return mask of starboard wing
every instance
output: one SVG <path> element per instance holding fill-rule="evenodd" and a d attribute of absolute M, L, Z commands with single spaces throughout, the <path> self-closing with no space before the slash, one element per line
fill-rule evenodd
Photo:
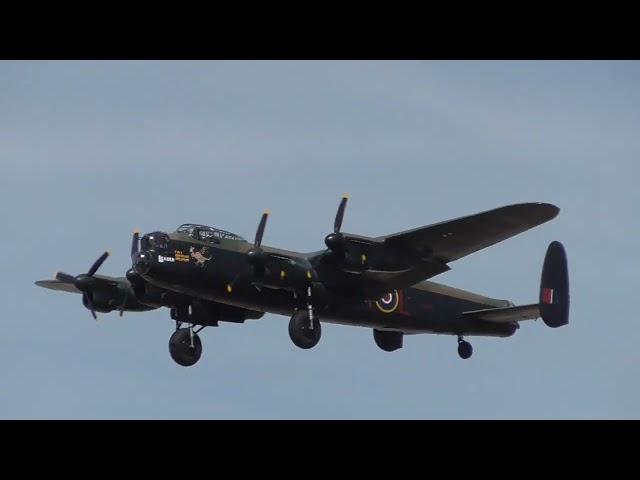
<path fill-rule="evenodd" d="M 62 291 L 70 293 L 82 293 L 73 283 L 73 277 L 63 273 L 60 278 L 49 280 L 42 280 L 34 282 L 37 286 L 57 291 Z M 126 278 L 120 277 L 114 277 L 95 274 L 94 277 L 98 283 L 107 284 L 116 286 L 120 283 L 127 282 Z"/>
<path fill-rule="evenodd" d="M 546 203 L 523 203 L 498 208 L 480 213 L 393 234 L 377 238 L 376 240 L 383 241 L 387 246 L 411 250 L 423 257 L 428 257 L 447 263 L 458 259 L 511 237 L 553 219 L 559 212 L 559 207 Z"/>
<path fill-rule="evenodd" d="M 58 291 L 62 291 L 72 293 L 83 293 L 75 287 L 72 283 L 63 282 L 58 280 L 41 280 L 35 282 L 36 285 L 45 288 Z"/>

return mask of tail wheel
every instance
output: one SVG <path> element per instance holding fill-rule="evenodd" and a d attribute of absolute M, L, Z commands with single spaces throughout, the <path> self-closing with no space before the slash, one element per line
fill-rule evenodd
<path fill-rule="evenodd" d="M 309 349 L 317 345 L 321 337 L 321 325 L 317 317 L 314 318 L 313 323 L 313 328 L 311 328 L 308 311 L 300 311 L 295 313 L 291 318 L 288 329 L 291 340 L 298 347 L 304 349 Z"/>
<path fill-rule="evenodd" d="M 202 344 L 198 335 L 194 333 L 191 333 L 189 328 L 180 328 L 171 335 L 169 342 L 169 351 L 173 360 L 180 365 L 185 367 L 194 365 L 200 358 L 202 353 Z M 192 334 L 193 336 L 193 347 L 192 344 Z"/>

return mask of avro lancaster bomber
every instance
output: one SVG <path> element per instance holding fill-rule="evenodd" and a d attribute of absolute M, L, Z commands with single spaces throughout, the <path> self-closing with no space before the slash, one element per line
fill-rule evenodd
<path fill-rule="evenodd" d="M 136 230 L 133 235 L 131 250 L 132 265 L 124 277 L 112 277 L 96 274 L 109 254 L 103 253 L 86 272 L 76 275 L 58 272 L 53 280 L 36 281 L 36 285 L 50 289 L 81 294 L 83 304 L 95 319 L 97 313 L 147 311 L 166 306 L 177 327 L 169 340 L 169 352 L 174 361 L 183 366 L 194 365 L 201 357 L 202 345 L 198 332 L 204 328 L 218 326 L 220 322 L 243 322 L 262 318 L 266 312 L 289 316 L 289 336 L 298 348 L 309 349 L 319 344 L 323 322 L 365 327 L 371 330 L 377 347 L 389 352 L 402 348 L 405 335 L 428 333 L 452 335 L 457 338 L 458 355 L 465 360 L 472 356 L 472 346 L 464 337 L 477 336 L 509 337 L 514 334 L 523 320 L 541 318 L 547 326 L 554 328 L 569 324 L 569 285 L 566 253 L 562 243 L 555 241 L 549 244 L 543 264 L 538 302 L 519 306 L 507 300 L 491 298 L 427 280 L 451 269 L 449 263 L 553 219 L 560 212 L 556 206 L 544 203 L 526 203 L 511 205 L 390 235 L 371 237 L 341 232 L 347 196 L 341 200 L 335 219 L 333 231 L 324 238 L 326 249 L 304 254 L 266 246 L 262 243 L 269 212 L 262 214 L 253 243 L 234 233 L 202 225 L 184 224 L 172 233 L 157 231 L 140 236 Z"/>

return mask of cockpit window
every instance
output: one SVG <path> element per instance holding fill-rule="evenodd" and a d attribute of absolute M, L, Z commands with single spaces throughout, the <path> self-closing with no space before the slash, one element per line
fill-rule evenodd
<path fill-rule="evenodd" d="M 200 229 L 198 231 L 199 239 L 203 241 L 211 241 L 217 238 L 214 231 L 210 230 Z"/>
<path fill-rule="evenodd" d="M 176 229 L 176 232 L 182 233 L 186 233 L 190 236 L 194 236 L 194 231 L 195 229 L 193 225 L 182 225 Z"/>
<path fill-rule="evenodd" d="M 202 241 L 216 243 L 221 239 L 245 241 L 244 238 L 236 234 L 223 230 L 203 225 L 183 224 L 175 232 L 186 233 L 193 238 Z"/>

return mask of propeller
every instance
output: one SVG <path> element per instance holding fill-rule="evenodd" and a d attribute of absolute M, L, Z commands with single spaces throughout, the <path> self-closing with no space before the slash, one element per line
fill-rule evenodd
<path fill-rule="evenodd" d="M 313 278 L 313 268 L 307 259 L 303 261 L 307 263 L 303 266 L 300 261 L 296 261 L 285 257 L 279 257 L 288 262 L 289 272 L 295 283 L 294 288 L 294 295 L 301 293 L 302 288 L 306 289 L 307 299 L 307 306 L 309 313 L 310 328 L 313 329 L 313 311 L 311 282 Z M 270 256 L 261 248 L 262 240 L 270 211 L 265 211 L 262 216 L 256 232 L 253 247 L 246 253 L 247 261 L 253 265 L 254 275 L 263 281 L 266 273 L 265 265 Z M 346 196 L 339 209 L 335 224 L 335 228 L 339 231 L 342 221 L 346 204 Z M 227 287 L 228 294 L 233 292 L 233 285 L 239 277 L 236 277 Z M 280 280 L 284 280 L 287 274 L 284 268 L 280 272 L 281 275 Z"/>
<path fill-rule="evenodd" d="M 348 195 L 344 194 L 342 198 L 338 209 L 334 223 L 334 233 L 339 233 L 341 228 L 348 199 Z"/>
<path fill-rule="evenodd" d="M 267 254 L 262 250 L 261 245 L 269 214 L 269 211 L 265 211 L 263 214 L 257 229 L 254 242 L 254 246 L 246 253 L 247 259 L 254 267 L 254 273 L 258 276 L 264 276 L 264 265 L 267 259 Z"/>
<path fill-rule="evenodd" d="M 93 277 L 93 276 L 108 257 L 111 254 L 107 251 L 106 251 L 96 260 L 87 273 L 88 276 Z"/>
<path fill-rule="evenodd" d="M 69 274 L 62 272 L 57 272 L 55 276 L 56 279 L 62 282 L 67 283 L 74 283 L 75 279 L 75 277 Z"/>
<path fill-rule="evenodd" d="M 123 299 L 119 309 L 119 316 L 123 318 L 123 313 L 129 299 L 129 291 L 126 287 L 122 287 L 119 283 L 118 287 L 122 293 Z"/>
<path fill-rule="evenodd" d="M 131 258 L 132 264 L 135 264 L 140 246 L 140 231 L 136 228 L 133 233 L 131 247 Z M 126 277 L 134 290 L 135 295 L 135 289 L 143 280 L 136 271 L 132 268 L 126 272 Z M 125 288 L 123 289 L 123 295 L 124 299 L 119 310 L 119 316 L 122 317 L 126 305 L 129 299 L 129 290 Z"/>
<path fill-rule="evenodd" d="M 254 242 L 254 248 L 259 248 L 261 244 L 265 229 L 267 220 L 270 213 L 269 211 L 265 211 L 263 214 L 257 230 Z"/>
<path fill-rule="evenodd" d="M 96 284 L 94 276 L 97 271 L 107 258 L 109 256 L 109 252 L 105 252 L 92 264 L 87 273 L 75 276 L 62 272 L 56 272 L 56 279 L 62 282 L 74 284 L 76 288 L 83 293 L 83 300 L 89 308 L 94 319 L 98 320 L 93 305 L 91 292 Z"/>
<path fill-rule="evenodd" d="M 119 307 L 119 316 L 122 317 L 126 306 L 130 299 L 136 302 L 140 297 L 144 296 L 147 290 L 147 283 L 134 268 L 130 268 L 126 273 L 125 276 L 129 284 L 129 286 L 121 282 L 118 283 L 118 288 L 121 293 L 121 297 L 123 300 Z"/>
<path fill-rule="evenodd" d="M 135 256 L 138 254 L 139 250 L 139 237 L 140 233 L 139 230 L 134 230 L 133 235 L 131 249 L 131 258 L 133 263 L 135 260 Z"/>
<path fill-rule="evenodd" d="M 342 198 L 334 221 L 334 232 L 326 236 L 325 243 L 330 250 L 335 253 L 340 254 L 344 254 L 344 237 L 340 232 L 348 200 L 348 195 L 344 194 Z"/>

